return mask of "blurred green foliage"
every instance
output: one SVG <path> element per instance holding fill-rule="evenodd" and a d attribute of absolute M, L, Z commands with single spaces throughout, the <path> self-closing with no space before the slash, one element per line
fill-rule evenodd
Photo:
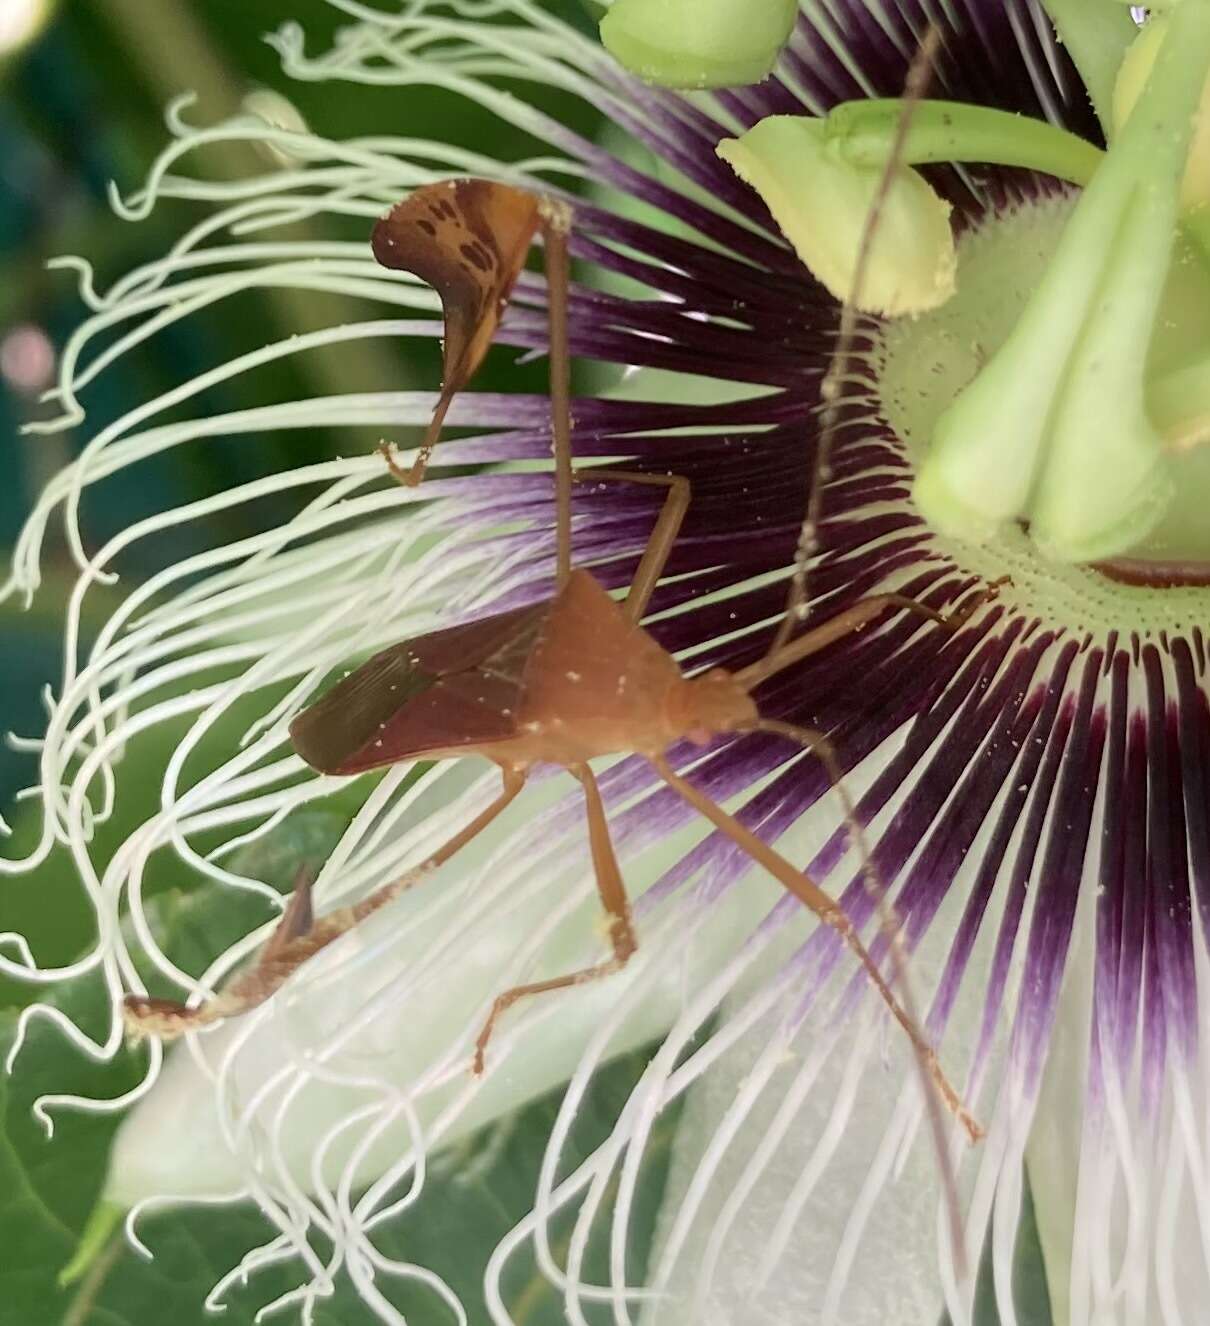
<path fill-rule="evenodd" d="M 264 86 L 285 94 L 313 130 L 337 139 L 372 133 L 425 134 L 510 158 L 540 147 L 463 100 L 427 88 L 334 95 L 331 87 L 287 83 L 262 35 L 287 20 L 301 22 L 318 48 L 345 18 L 320 0 L 66 0 L 38 39 L 0 66 L 0 346 L 14 329 L 36 328 L 59 350 L 85 313 L 72 273 L 45 270 L 50 256 L 75 252 L 94 264 L 97 289 L 166 251 L 200 207 L 170 200 L 137 225 L 115 216 L 106 197 L 110 180 L 125 194 L 138 187 L 167 138 L 161 113 L 167 100 L 189 88 L 199 93 L 187 117 L 201 125 L 240 111 L 244 96 Z M 0 1240 L 7 1249 L 0 1281 L 2 1326 L 50 1326 L 68 1312 L 74 1293 L 55 1286 L 101 1185 L 113 1118 L 67 1115 L 49 1143 L 30 1114 L 33 1100 L 46 1090 L 112 1095 L 135 1081 L 136 1060 L 127 1052 L 109 1066 L 90 1065 L 47 1024 L 34 1025 L 15 1079 L 0 1082 Z M 291 333 L 383 312 L 351 300 L 260 291 L 224 302 L 157 336 L 101 375 L 82 395 L 87 421 L 64 436 L 21 438 L 19 426 L 50 413 L 31 386 L 0 376 L 0 458 L 12 480 L 0 487 L 0 547 L 11 543 L 39 488 L 92 434 L 130 408 L 219 361 Z M 510 1120 L 492 1161 L 462 1179 L 463 1163 L 483 1150 L 476 1140 L 444 1162 L 446 1200 L 431 1218 L 384 1235 L 387 1254 L 439 1267 L 483 1320 L 479 1278 L 489 1249 L 528 1208 L 538 1160 L 558 1102 L 557 1094 Z M 150 1268 L 128 1251 L 111 1267 L 87 1322 L 205 1321 L 202 1300 L 216 1276 L 267 1235 L 263 1217 L 246 1207 L 171 1214 L 149 1222 L 146 1234 L 159 1256 Z M 145 514 L 287 466 L 374 444 L 377 438 L 313 432 L 258 436 L 254 448 L 223 440 L 172 452 L 91 489 L 82 512 L 86 546 L 94 547 Z M 212 413 L 331 392 L 432 385 L 439 377 L 439 349 L 412 340 L 365 356 L 340 350 L 280 362 L 251 379 L 228 382 L 198 403 Z M 0 607 L 0 727 L 35 736 L 43 714 L 37 692 L 60 673 L 62 611 L 74 572 L 51 526 L 42 590 L 28 613 L 15 603 Z M 157 853 L 148 867 L 147 890 L 176 960 L 199 970 L 222 943 L 264 919 L 264 903 L 199 888 L 169 853 Z M 58 850 L 35 872 L 0 888 L 0 928 L 22 932 L 45 964 L 68 962 L 92 942 L 92 923 L 67 852 Z M 285 889 L 302 859 L 320 861 L 369 787 L 363 778 L 321 811 L 299 813 L 233 864 Z M 98 868 L 157 806 L 159 774 L 187 725 L 183 720 L 141 734 L 127 753 L 114 813 L 98 830 L 91 851 Z M 605 1072 L 578 1125 L 572 1152 L 591 1146 L 610 1125 L 645 1059 L 636 1054 Z M 510 1291 L 533 1326 L 563 1319 L 550 1286 L 523 1267 Z M 542 390 L 546 368 L 499 353 L 485 367 L 483 386 Z M 104 993 L 87 977 L 51 995 L 95 1034 L 104 1016 Z M 266 168 L 249 148 L 204 150 L 191 164 L 199 173 L 225 179 Z M 146 545 L 120 567 L 127 584 L 192 550 L 178 542 Z M 265 698 L 261 695 L 219 728 L 195 755 L 196 773 L 217 760 Z M 34 755 L 0 753 L 0 806 L 33 777 Z M 290 1285 L 292 1272 L 279 1269 L 233 1299 L 237 1320 Z M 347 1281 L 315 1318 L 327 1323 L 365 1321 L 366 1315 Z M 18 856 L 36 842 L 40 818 L 32 804 L 19 809 L 5 855 Z M 596 112 L 549 92 L 538 99 L 562 119 L 592 134 Z M 639 1207 L 640 1224 L 653 1222 L 664 1171 L 653 1165 Z M 399 1299 L 429 1321 L 446 1319 L 427 1292 L 402 1287 Z M 46 992 L 0 980 L 0 1003 L 21 1004 Z M 234 513 L 211 536 L 238 537 L 248 513 Z M 15 1031 L 11 1013 L 0 1020 L 0 1051 Z M 551 6 L 584 23 L 577 0 Z M 111 600 L 104 592 L 93 601 L 97 620 Z M 356 239 L 356 232 L 331 226 L 324 233 Z"/>
<path fill-rule="evenodd" d="M 48 1140 L 31 1110 L 43 1093 L 68 1091 L 99 1098 L 117 1096 L 138 1083 L 143 1051 L 124 1050 L 110 1064 L 92 1065 L 46 1022 L 32 1024 L 13 1079 L 0 1078 L 0 1301 L 0 1326 L 49 1326 L 89 1303 L 82 1321 L 93 1326 L 145 1326 L 169 1320 L 187 1326 L 211 1320 L 202 1303 L 218 1277 L 271 1235 L 269 1224 L 249 1202 L 163 1212 L 140 1222 L 140 1233 L 156 1257 L 149 1265 L 123 1244 L 117 1233 L 92 1275 L 63 1290 L 57 1282 L 104 1182 L 106 1157 L 117 1117 L 55 1111 L 55 1139 Z M 530 1209 L 535 1179 L 562 1094 L 555 1091 L 431 1160 L 424 1205 L 376 1230 L 375 1243 L 388 1258 L 433 1268 L 456 1290 L 476 1324 L 487 1320 L 481 1272 L 493 1248 Z M 149 912 L 171 960 L 199 971 L 228 944 L 267 918 L 264 900 L 216 889 L 184 895 L 169 890 L 159 892 Z M 264 839 L 243 848 L 228 863 L 235 871 L 265 880 L 282 891 L 291 887 L 300 869 L 317 868 L 333 847 L 347 820 L 330 805 L 321 810 L 301 809 Z M 623 1055 L 598 1074 L 571 1131 L 564 1161 L 573 1168 L 604 1140 L 648 1060 L 647 1051 Z M 679 1109 L 673 1106 L 658 1121 L 635 1199 L 629 1270 L 643 1277 Z M 560 1295 L 523 1253 L 514 1259 L 503 1289 L 521 1326 L 558 1326 L 564 1319 Z M 299 1282 L 299 1266 L 288 1262 L 263 1271 L 227 1296 L 233 1321 L 250 1321 L 256 1310 Z M 90 977 L 57 990 L 50 999 L 93 1035 L 102 1035 L 108 1001 L 98 981 Z M 382 1280 L 387 1297 L 421 1324 L 453 1321 L 448 1309 L 422 1283 Z M 373 1319 L 347 1276 L 314 1316 L 324 1326 L 355 1326 Z M 585 1272 L 598 1281 L 608 1277 L 608 1220 L 594 1227 Z M 557 1256 L 566 1251 L 571 1217 L 555 1221 L 552 1244 Z M 0 1059 L 11 1047 L 16 1019 L 0 1014 Z M 607 1320 L 590 1309 L 593 1322 Z"/>
<path fill-rule="evenodd" d="M 462 98 L 433 89 L 367 89 L 288 81 L 263 35 L 290 20 L 304 25 L 310 49 L 322 49 L 348 17 L 321 0 L 64 0 L 37 40 L 0 65 L 0 352 L 8 334 L 21 327 L 39 327 L 59 349 L 85 314 L 72 273 L 44 269 L 53 254 L 77 253 L 93 263 L 101 292 L 128 270 L 161 256 L 207 206 L 170 199 L 137 224 L 118 218 L 107 200 L 110 180 L 125 195 L 138 188 L 167 139 L 164 104 L 187 89 L 198 93 L 187 115 L 196 124 L 212 123 L 241 110 L 246 96 L 266 86 L 286 96 L 314 131 L 336 139 L 391 132 L 446 140 L 509 158 L 537 151 L 541 146 Z M 157 335 L 107 369 L 82 393 L 86 421 L 66 434 L 21 437 L 19 424 L 55 411 L 0 372 L 0 467 L 14 479 L 0 486 L 0 548 L 11 543 L 41 484 L 93 434 L 128 409 L 231 356 L 306 329 L 383 313 L 369 303 L 304 291 L 285 299 L 280 292 L 254 290 L 221 302 Z M 145 515 L 290 466 L 376 445 L 376 433 L 303 430 L 176 448 L 90 488 L 81 513 L 85 545 L 91 549 Z M 406 384 L 432 386 L 440 377 L 439 348 L 409 337 L 404 346 L 365 343 L 277 361 L 250 378 L 237 378 L 211 390 L 192 407 L 216 413 L 343 390 L 392 390 Z M 62 610 L 74 573 L 53 521 L 45 549 L 43 587 L 28 613 L 16 601 L 0 606 L 0 731 L 36 737 L 44 716 L 38 693 L 60 676 Z M 0 926 L 26 933 L 46 962 L 65 961 L 85 940 L 92 924 L 64 853 L 29 880 L 17 879 L 0 890 Z M 140 760 L 148 775 L 123 784 L 116 817 L 100 831 L 96 857 L 100 863 L 155 806 L 158 768 L 180 739 L 180 725 L 145 734 Z M 118 566 L 129 583 L 194 550 L 202 530 L 144 542 Z M 546 369 L 504 350 L 490 357 L 480 379 L 487 388 L 543 390 Z M 268 169 L 254 149 L 237 144 L 196 152 L 190 167 L 213 178 L 231 178 Z M 597 113 L 569 96 L 527 85 L 515 88 L 586 134 L 596 131 Z M 0 746 L 0 812 L 36 774 L 36 755 Z M 226 512 L 208 532 L 215 538 L 239 538 L 267 519 L 293 513 L 260 507 Z M 550 9 L 591 27 L 577 0 L 551 0 Z M 111 599 L 93 590 L 84 626 L 100 619 Z M 27 814 L 23 836 L 3 849 L 16 856 L 33 827 Z M 358 239 L 358 227 L 307 225 Z M 0 1000 L 16 995 L 11 983 L 0 982 Z"/>

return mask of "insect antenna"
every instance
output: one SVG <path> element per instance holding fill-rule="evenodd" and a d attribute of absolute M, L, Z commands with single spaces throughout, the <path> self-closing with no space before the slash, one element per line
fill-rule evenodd
<path fill-rule="evenodd" d="M 556 503 L 556 544 L 557 588 L 563 588 L 571 571 L 571 508 L 572 474 L 570 388 L 570 354 L 568 340 L 569 234 L 572 215 L 568 205 L 546 197 L 540 205 L 543 235 L 545 272 L 547 281 L 549 330 L 549 378 Z"/>
<path fill-rule="evenodd" d="M 939 29 L 930 24 L 914 55 L 905 81 L 902 110 L 877 190 L 864 222 L 848 294 L 841 307 L 835 347 L 820 387 L 821 404 L 820 429 L 806 509 L 795 552 L 791 579 L 781 621 L 768 653 L 775 653 L 785 645 L 809 611 L 808 574 L 810 561 L 818 548 L 818 530 L 822 509 L 823 489 L 830 475 L 830 457 L 839 427 L 842 386 L 853 357 L 859 318 L 859 303 L 867 275 L 872 247 L 894 177 L 902 162 L 906 140 L 916 106 L 924 96 L 940 41 Z"/>
<path fill-rule="evenodd" d="M 841 421 L 842 388 L 853 358 L 858 328 L 860 299 L 869 265 L 872 246 L 896 171 L 901 165 L 912 116 L 925 93 L 941 38 L 937 27 L 930 25 L 916 50 L 905 81 L 902 109 L 891 148 L 862 230 L 849 293 L 841 307 L 836 344 L 821 386 L 820 430 L 812 478 L 782 618 L 766 656 L 736 675 L 749 688 L 836 637 L 860 626 L 876 612 L 892 606 L 909 607 L 952 628 L 960 625 L 989 596 L 984 592 L 949 618 L 899 595 L 881 595 L 858 604 L 798 642 L 793 640 L 798 625 L 805 620 L 809 606 L 808 577 L 810 562 L 817 549 L 824 486 L 829 476 L 830 458 Z M 866 889 L 875 901 L 881 930 L 887 942 L 894 982 L 905 1014 L 916 1030 L 920 1027 L 908 972 L 908 955 L 902 933 L 902 920 L 889 899 L 831 746 L 821 733 L 776 720 L 761 719 L 747 728 L 789 738 L 814 754 L 823 764 L 838 795 L 853 844 L 858 853 Z M 966 1279 L 968 1262 L 955 1172 L 948 1145 L 945 1112 L 955 1113 L 975 1141 L 983 1132 L 953 1095 L 932 1051 L 909 1029 L 914 1044 L 948 1221 L 955 1273 L 959 1281 Z M 862 620 L 846 623 L 842 619 L 856 615 Z"/>

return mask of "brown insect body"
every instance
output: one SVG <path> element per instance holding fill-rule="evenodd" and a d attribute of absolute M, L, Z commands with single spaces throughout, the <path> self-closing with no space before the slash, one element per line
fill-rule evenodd
<path fill-rule="evenodd" d="M 398 204 L 373 228 L 370 244 L 376 260 L 384 267 L 411 272 L 436 290 L 442 301 L 445 324 L 443 394 L 451 394 L 475 373 L 488 349 L 539 224 L 540 200 L 529 192 L 478 179 L 457 179 L 420 189 Z M 450 262 L 453 252 L 463 261 Z"/>
<path fill-rule="evenodd" d="M 444 758 L 465 754 L 468 747 L 502 765 L 521 769 L 543 762 L 567 766 L 615 753 L 659 753 L 683 737 L 701 742 L 756 722 L 757 708 L 741 684 L 722 669 L 688 680 L 670 655 L 612 599 L 589 572 L 577 568 L 554 599 L 391 646 L 371 658 L 295 719 L 289 732 L 296 751 L 313 767 L 330 774 L 352 774 L 415 757 Z"/>
<path fill-rule="evenodd" d="M 374 250 L 383 263 L 415 272 L 438 288 L 446 315 L 446 379 L 416 466 L 391 471 L 406 483 L 418 482 L 451 398 L 480 363 L 536 229 L 545 243 L 550 329 L 552 441 L 555 462 L 557 591 L 550 599 L 395 644 L 377 653 L 295 718 L 289 732 L 301 758 L 325 774 L 352 774 L 404 760 L 482 755 L 500 766 L 503 784 L 499 796 L 417 867 L 359 902 L 312 919 L 308 897 L 296 897 L 258 964 L 194 1009 L 140 995 L 127 997 L 126 1016 L 131 1029 L 171 1035 L 263 1003 L 299 965 L 464 848 L 518 797 L 531 765 L 549 763 L 565 767 L 582 785 L 594 875 L 608 926 L 610 957 L 578 971 L 512 988 L 497 996 L 476 1043 L 474 1071 L 481 1071 L 494 1023 L 517 1000 L 594 980 L 620 970 L 638 947 L 627 894 L 610 839 L 607 814 L 589 761 L 599 756 L 626 752 L 646 756 L 659 778 L 842 937 L 911 1041 L 925 1078 L 974 1139 L 979 1134 L 907 1004 L 896 997 L 842 908 L 809 877 L 670 766 L 663 752 L 683 737 L 701 743 L 720 733 L 765 731 L 790 739 L 822 758 L 837 780 L 836 762 L 822 734 L 760 717 L 750 692 L 770 677 L 894 609 L 907 609 L 956 630 L 987 596 L 981 593 L 949 617 L 899 594 L 869 595 L 804 633 L 793 633 L 806 581 L 797 570 L 784 625 L 763 657 L 732 674 L 719 669 L 686 679 L 672 656 L 639 625 L 674 545 L 691 497 L 684 477 L 615 470 L 572 470 L 567 321 L 567 207 L 486 181 L 455 181 L 419 189 L 375 227 Z M 586 569 L 571 566 L 571 490 L 576 481 L 623 482 L 664 488 L 664 503 L 624 601 L 615 601 Z"/>
<path fill-rule="evenodd" d="M 411 486 L 420 483 L 453 396 L 469 382 L 486 355 L 541 220 L 543 201 L 530 192 L 480 179 L 454 179 L 418 189 L 374 225 L 370 244 L 376 260 L 385 268 L 408 271 L 435 289 L 441 299 L 444 325 L 442 386 L 434 414 L 413 467 L 396 475 Z"/>

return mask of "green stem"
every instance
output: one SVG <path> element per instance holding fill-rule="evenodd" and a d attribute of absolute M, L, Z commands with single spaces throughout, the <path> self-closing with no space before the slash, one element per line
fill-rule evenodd
<path fill-rule="evenodd" d="M 1203 205 L 1185 214 L 1181 221 L 1182 227 L 1191 240 L 1195 243 L 1203 261 L 1210 265 L 1210 206 Z"/>
<path fill-rule="evenodd" d="M 127 1213 L 122 1206 L 102 1199 L 93 1208 L 87 1220 L 76 1249 L 72 1257 L 59 1273 L 58 1282 L 61 1287 L 67 1287 L 82 1277 L 97 1260 L 105 1249 Z"/>
<path fill-rule="evenodd" d="M 961 161 L 1030 168 L 1082 186 L 1087 185 L 1104 157 L 1103 151 L 1076 135 L 1025 115 L 961 103 L 925 100 L 913 112 L 902 149 L 903 164 L 914 165 Z M 893 149 L 905 109 L 902 98 L 847 102 L 831 111 L 825 122 L 829 142 L 851 163 L 863 166 L 883 166 Z"/>

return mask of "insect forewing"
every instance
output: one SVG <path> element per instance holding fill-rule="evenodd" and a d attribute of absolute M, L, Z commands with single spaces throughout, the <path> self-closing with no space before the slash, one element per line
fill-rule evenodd
<path fill-rule="evenodd" d="M 330 689 L 319 701 L 300 713 L 289 727 L 295 751 L 312 767 L 324 773 L 351 774 L 422 755 L 504 740 L 515 735 L 526 666 L 551 610 L 547 601 L 433 633 L 383 649 Z"/>

